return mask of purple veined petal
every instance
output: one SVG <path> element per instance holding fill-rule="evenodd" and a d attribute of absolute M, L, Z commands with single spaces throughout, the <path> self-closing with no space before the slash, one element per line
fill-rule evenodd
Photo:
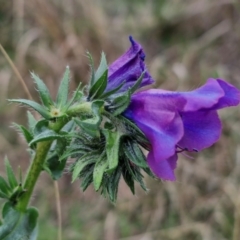
<path fill-rule="evenodd" d="M 156 158 L 155 160 L 153 152 L 150 151 L 148 155 L 147 160 L 149 166 L 152 172 L 159 178 L 165 180 L 175 181 L 176 179 L 174 173 L 174 169 L 176 168 L 178 156 L 175 154 L 169 158 L 165 160 L 161 161 L 156 161 Z"/>
<path fill-rule="evenodd" d="M 215 110 L 226 107 L 235 106 L 239 104 L 240 97 L 239 90 L 230 84 L 222 80 L 218 79 L 218 80 L 210 78 L 203 86 L 193 91 L 182 93 L 181 94 L 183 97 L 187 99 L 187 103 L 185 107 L 184 106 L 184 111 L 194 111 L 206 109 L 211 110 Z"/>
<path fill-rule="evenodd" d="M 140 44 L 135 41 L 134 41 L 132 37 L 130 37 L 131 45 L 131 47 L 121 56 L 109 66 L 108 77 L 108 84 L 106 90 L 107 91 L 109 91 L 117 87 L 124 81 L 126 81 L 126 83 L 119 91 L 119 92 L 127 90 L 130 87 L 135 84 L 135 83 L 141 75 L 143 71 L 146 71 L 140 87 L 141 87 L 154 83 L 154 81 L 148 72 L 145 63 L 144 64 L 145 55 L 142 48 Z"/>
<path fill-rule="evenodd" d="M 187 92 L 175 92 L 158 89 L 152 89 L 140 92 L 133 95 L 133 98 L 137 99 L 141 97 L 149 98 L 154 99 L 159 99 L 159 101 L 164 101 L 167 108 L 169 109 L 173 108 L 179 111 L 184 112 L 192 112 L 206 109 L 211 110 L 215 110 L 226 107 L 235 106 L 239 104 L 240 100 L 240 91 L 236 88 L 230 84 L 222 80 L 218 79 L 217 80 L 213 79 L 208 79 L 207 83 L 200 87 L 195 90 Z M 179 101 L 183 101 L 180 99 L 185 99 L 185 105 L 179 104 Z"/>
<path fill-rule="evenodd" d="M 221 132 L 221 123 L 218 116 L 217 112 L 213 110 L 209 111 L 205 111 L 189 112 L 181 113 L 184 129 L 184 133 L 183 138 L 179 141 L 178 145 L 182 148 L 186 148 L 190 151 L 195 151 L 195 150 L 199 151 L 212 145 L 219 139 Z"/>
<path fill-rule="evenodd" d="M 124 115 L 135 123 L 147 137 L 151 144 L 151 151 L 153 154 L 156 161 L 161 161 L 165 160 L 175 154 L 175 147 L 183 135 L 183 124 L 181 118 L 177 112 L 165 110 L 160 108 L 158 109 L 153 109 L 142 104 L 141 103 L 132 101 L 130 105 Z"/>
<path fill-rule="evenodd" d="M 236 106 L 239 104 L 240 100 L 240 91 L 232 85 L 228 83 L 223 80 L 219 79 L 215 80 L 217 81 L 219 85 L 222 89 L 224 92 L 224 96 L 221 98 L 220 99 L 217 104 L 211 108 L 215 110 L 220 109 L 225 107 Z"/>

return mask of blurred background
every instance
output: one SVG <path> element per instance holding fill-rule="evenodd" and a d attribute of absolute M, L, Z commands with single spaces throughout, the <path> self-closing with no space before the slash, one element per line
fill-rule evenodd
<path fill-rule="evenodd" d="M 0 0 L 0 42 L 13 60 L 36 100 L 37 96 L 29 71 L 34 71 L 44 80 L 54 96 L 66 65 L 70 66 L 72 73 L 72 89 L 81 81 L 86 83 L 89 75 L 88 60 L 86 56 L 86 50 L 91 52 L 97 65 L 102 50 L 106 53 L 110 64 L 130 46 L 127 36 L 131 35 L 142 44 L 147 55 L 146 62 L 149 70 L 156 82 L 156 87 L 171 90 L 191 90 L 201 85 L 210 77 L 218 77 L 226 80 L 240 88 L 240 2 L 232 0 L 123 0 L 119 1 L 115 0 L 29 0 Z M 139 188 L 133 197 L 123 181 L 120 187 L 118 201 L 115 207 L 91 188 L 84 193 L 79 189 L 79 182 L 71 183 L 71 177 L 67 174 L 59 181 L 63 219 L 63 239 L 72 240 L 137 240 L 153 240 L 157 239 L 170 240 L 207 240 L 240 239 L 240 108 L 222 110 L 220 114 L 223 124 L 223 134 L 218 143 L 206 150 L 194 155 L 192 160 L 184 155 L 179 158 L 177 172 L 177 182 L 165 182 L 145 178 L 150 192 L 146 194 Z M 29 162 L 27 147 L 22 139 L 11 126 L 12 122 L 26 125 L 26 109 L 6 102 L 6 98 L 26 98 L 26 95 L 5 58 L 0 54 L 0 174 L 4 176 L 3 160 L 6 154 L 16 170 L 19 165 L 25 170 Z M 40 209 L 39 240 L 57 240 L 57 216 L 53 181 L 43 172 L 37 186 L 31 203 Z"/>

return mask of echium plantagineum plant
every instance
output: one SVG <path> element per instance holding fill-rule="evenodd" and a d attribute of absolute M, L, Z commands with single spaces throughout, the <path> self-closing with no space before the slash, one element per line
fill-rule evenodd
<path fill-rule="evenodd" d="M 145 56 L 141 46 L 130 37 L 131 46 L 126 53 L 108 66 L 104 53 L 102 53 L 100 64 L 95 72 L 92 56 L 87 52 L 90 61 L 91 73 L 88 85 L 82 88 L 80 83 L 69 100 L 69 91 L 70 71 L 67 66 L 55 101 L 53 101 L 45 84 L 38 76 L 32 73 L 32 77 L 37 87 L 42 104 L 30 100 L 18 99 L 9 100 L 29 106 L 43 117 L 39 121 L 28 111 L 28 127 L 15 124 L 16 128 L 21 132 L 27 142 L 30 149 L 31 164 L 22 183 L 22 177 L 16 177 L 7 158 L 6 165 L 7 180 L 0 176 L 0 197 L 7 200 L 1 212 L 3 220 L 0 227 L 0 239 L 10 240 L 15 239 L 37 239 L 37 223 L 38 213 L 36 209 L 28 206 L 36 183 L 42 171 L 46 171 L 54 180 L 58 180 L 66 170 L 72 174 L 72 181 L 80 179 L 82 191 L 85 191 L 91 183 L 96 190 L 112 202 L 116 202 L 119 182 L 122 177 L 134 195 L 136 181 L 146 192 L 146 188 L 143 178 L 143 172 L 152 177 L 167 180 L 175 180 L 174 170 L 177 164 L 178 153 L 185 152 L 199 151 L 210 146 L 219 139 L 221 132 L 221 123 L 217 113 L 218 109 L 239 105 L 240 91 L 224 80 L 211 78 L 201 87 L 195 90 L 187 92 L 174 92 L 158 89 L 143 90 L 142 87 L 152 85 L 154 81 L 148 71 L 144 62 Z M 147 156 L 143 153 L 143 149 L 148 152 Z"/>

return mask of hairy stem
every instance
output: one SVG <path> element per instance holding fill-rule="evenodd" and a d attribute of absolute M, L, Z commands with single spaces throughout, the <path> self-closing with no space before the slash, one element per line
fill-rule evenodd
<path fill-rule="evenodd" d="M 30 166 L 27 176 L 23 185 L 23 187 L 26 191 L 19 200 L 16 206 L 16 208 L 20 211 L 24 211 L 26 210 L 33 191 L 34 187 L 39 176 L 42 170 L 43 165 L 48 152 L 51 146 L 52 141 L 47 141 L 43 142 L 39 142 L 37 145 L 36 153 L 34 158 Z"/>

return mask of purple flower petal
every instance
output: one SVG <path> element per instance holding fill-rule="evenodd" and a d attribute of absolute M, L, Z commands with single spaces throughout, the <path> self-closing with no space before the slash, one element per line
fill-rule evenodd
<path fill-rule="evenodd" d="M 189 152 L 190 151 L 195 151 L 195 150 L 199 151 L 205 148 L 209 147 L 213 144 L 219 139 L 221 132 L 221 123 L 219 119 L 218 115 L 216 111 L 198 111 L 196 112 L 191 112 L 181 113 L 183 123 L 184 127 L 184 134 L 183 138 L 179 141 L 178 146 L 179 146 L 184 149 L 187 148 Z"/>
<path fill-rule="evenodd" d="M 161 108 L 155 109 L 150 108 L 147 102 L 138 102 L 132 101 L 128 109 L 124 114 L 128 118 L 135 122 L 135 123 L 143 132 L 149 140 L 151 144 L 151 148 L 150 152 L 152 152 L 156 162 L 165 160 L 175 154 L 175 147 L 183 135 L 183 124 L 181 118 L 177 112 L 168 111 Z"/>
<path fill-rule="evenodd" d="M 134 85 L 134 84 L 138 79 L 141 75 L 143 71 L 146 71 L 140 87 L 142 87 L 153 83 L 154 81 L 148 72 L 144 63 L 145 55 L 142 48 L 140 44 L 134 41 L 132 37 L 130 37 L 131 44 L 132 44 L 128 51 L 126 52 L 114 62 L 109 66 L 108 77 L 108 84 L 106 90 L 107 91 L 109 91 L 115 88 L 120 85 L 123 81 L 126 81 L 126 83 L 119 91 L 119 92 L 127 90 L 130 87 Z"/>
<path fill-rule="evenodd" d="M 177 154 L 175 154 L 171 157 L 163 161 L 156 161 L 154 157 L 152 152 L 151 151 L 148 155 L 147 160 L 149 166 L 152 171 L 157 177 L 162 179 L 165 180 L 175 181 L 174 169 L 176 168 L 177 162 Z"/>

